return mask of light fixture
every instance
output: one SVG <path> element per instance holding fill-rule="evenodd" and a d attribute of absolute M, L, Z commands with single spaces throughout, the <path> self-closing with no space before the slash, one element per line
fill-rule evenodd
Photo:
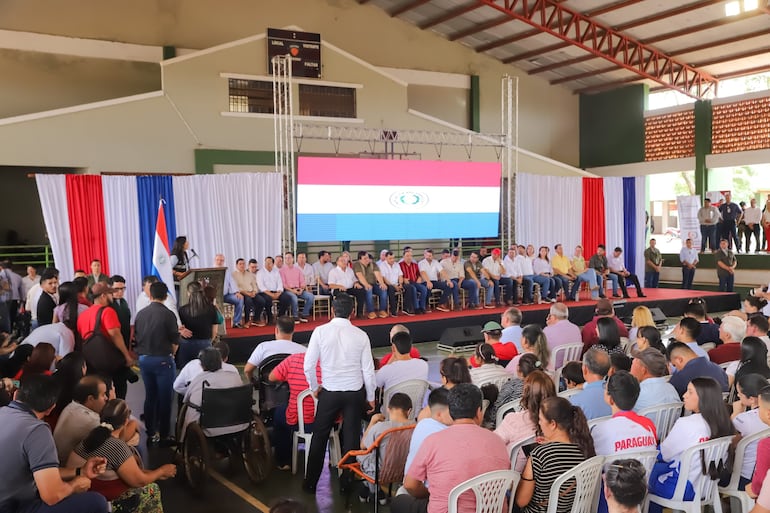
<path fill-rule="evenodd" d="M 725 16 L 735 16 L 740 14 L 741 10 L 741 3 L 737 0 L 733 0 L 725 3 Z M 752 0 L 747 0 L 750 1 Z"/>
<path fill-rule="evenodd" d="M 759 7 L 759 1 L 757 0 L 744 0 L 743 3 L 744 11 L 748 11 L 756 9 Z"/>

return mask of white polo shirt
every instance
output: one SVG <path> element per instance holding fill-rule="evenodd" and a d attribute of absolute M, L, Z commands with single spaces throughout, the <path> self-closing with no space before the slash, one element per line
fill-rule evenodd
<path fill-rule="evenodd" d="M 440 279 L 440 275 L 442 268 L 439 262 L 435 259 L 429 262 L 427 259 L 423 259 L 418 263 L 418 267 L 420 272 L 425 272 L 429 281 L 437 281 Z"/>
<path fill-rule="evenodd" d="M 258 286 L 261 292 L 269 291 L 282 292 L 284 289 L 280 273 L 277 267 L 273 267 L 271 271 L 264 269 L 259 270 L 257 274 L 257 280 Z"/>
<path fill-rule="evenodd" d="M 382 261 L 378 262 L 378 266 L 381 273 L 386 282 L 392 285 L 398 285 L 400 276 L 403 276 L 403 273 L 399 264 L 394 261 L 394 264 L 391 266 L 387 264 L 387 262 Z"/>
<path fill-rule="evenodd" d="M 491 274 L 497 276 L 502 276 L 504 270 L 503 263 L 502 259 L 494 260 L 492 256 L 487 256 L 482 262 L 482 267 L 487 270 Z"/>
<path fill-rule="evenodd" d="M 352 288 L 357 280 L 353 271 L 350 267 L 346 267 L 343 271 L 339 266 L 335 266 L 328 274 L 328 284 L 340 285 L 346 289 Z"/>

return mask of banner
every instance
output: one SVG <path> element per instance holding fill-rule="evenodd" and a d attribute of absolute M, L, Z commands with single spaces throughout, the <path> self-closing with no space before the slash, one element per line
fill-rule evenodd
<path fill-rule="evenodd" d="M 677 204 L 680 234 L 681 241 L 683 247 L 685 242 L 688 238 L 692 240 L 694 248 L 699 248 L 701 242 L 700 227 L 697 216 L 699 210 L 701 206 L 700 195 L 694 195 L 692 196 L 676 196 Z"/>

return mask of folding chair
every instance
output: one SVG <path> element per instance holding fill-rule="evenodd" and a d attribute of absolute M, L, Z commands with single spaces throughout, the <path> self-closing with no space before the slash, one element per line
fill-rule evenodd
<path fill-rule="evenodd" d="M 424 399 L 429 387 L 429 382 L 422 380 L 407 380 L 390 387 L 383 392 L 383 405 L 382 410 L 387 419 L 388 414 L 387 407 L 391 397 L 396 393 L 403 393 L 409 396 L 412 401 L 412 418 L 416 418 L 422 408 Z"/>
<path fill-rule="evenodd" d="M 498 470 L 482 474 L 457 485 L 450 491 L 448 499 L 448 513 L 458 513 L 458 502 L 461 495 L 467 492 L 473 492 L 476 504 L 475 513 L 485 513 L 502 512 L 509 491 L 514 492 L 520 479 L 520 473 L 510 470 Z"/>
<path fill-rule="evenodd" d="M 508 413 L 513 412 L 521 411 L 521 398 L 505 403 L 499 407 L 496 413 L 496 422 L 495 426 L 498 426 L 502 423 L 504 418 Z"/>
<path fill-rule="evenodd" d="M 755 443 L 761 439 L 770 436 L 770 429 L 766 429 L 752 435 L 742 438 L 736 447 L 734 461 L 733 470 L 730 481 L 727 486 L 719 487 L 719 493 L 728 497 L 737 499 L 740 509 L 737 510 L 731 507 L 732 513 L 749 513 L 755 504 L 755 500 L 749 497 L 745 490 L 739 490 L 739 484 L 741 476 L 741 471 L 749 444 Z M 731 506 L 733 502 L 731 499 Z"/>
<path fill-rule="evenodd" d="M 639 416 L 644 416 L 652 420 L 655 425 L 659 443 L 663 441 L 671 430 L 676 421 L 681 415 L 683 403 L 679 402 L 673 402 L 649 407 L 643 409 L 638 412 Z"/>
<path fill-rule="evenodd" d="M 304 446 L 304 474 L 306 477 L 308 453 L 312 438 L 312 432 L 307 432 L 305 427 L 304 414 L 304 400 L 310 396 L 313 400 L 316 408 L 318 401 L 313 394 L 312 390 L 308 389 L 300 393 L 297 398 L 298 430 L 293 433 L 292 450 L 292 474 L 296 474 L 300 438 Z M 340 460 L 341 447 L 337 428 L 330 431 L 329 444 L 329 460 L 333 462 Z"/>
<path fill-rule="evenodd" d="M 565 508 L 559 508 L 561 502 L 568 500 L 568 495 L 562 491 L 563 487 L 566 491 L 573 487 L 575 491 L 570 513 L 595 513 L 598 509 L 599 495 L 601 491 L 601 479 L 604 457 L 596 456 L 587 460 L 566 472 L 554 481 L 550 492 L 547 513 L 556 513 L 560 509 L 564 510 Z M 575 482 L 574 486 L 571 481 Z"/>

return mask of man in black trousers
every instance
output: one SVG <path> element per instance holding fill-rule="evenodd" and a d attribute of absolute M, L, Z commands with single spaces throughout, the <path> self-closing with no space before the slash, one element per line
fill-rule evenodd
<path fill-rule="evenodd" d="M 342 435 L 342 453 L 358 448 L 361 436 L 361 420 L 363 413 L 374 411 L 374 398 L 376 383 L 369 338 L 364 331 L 352 325 L 349 319 L 354 307 L 352 296 L 343 292 L 336 295 L 332 304 L 336 316 L 330 322 L 315 329 L 310 339 L 304 362 L 304 372 L 310 386 L 318 400 L 312 438 L 303 490 L 309 493 L 315 493 L 317 483 L 322 471 L 326 447 L 332 427 L 340 412 L 343 414 Z M 319 386 L 316 374 L 316 363 L 320 363 L 323 385 Z M 341 484 L 345 488 L 350 478 L 344 474 Z"/>

